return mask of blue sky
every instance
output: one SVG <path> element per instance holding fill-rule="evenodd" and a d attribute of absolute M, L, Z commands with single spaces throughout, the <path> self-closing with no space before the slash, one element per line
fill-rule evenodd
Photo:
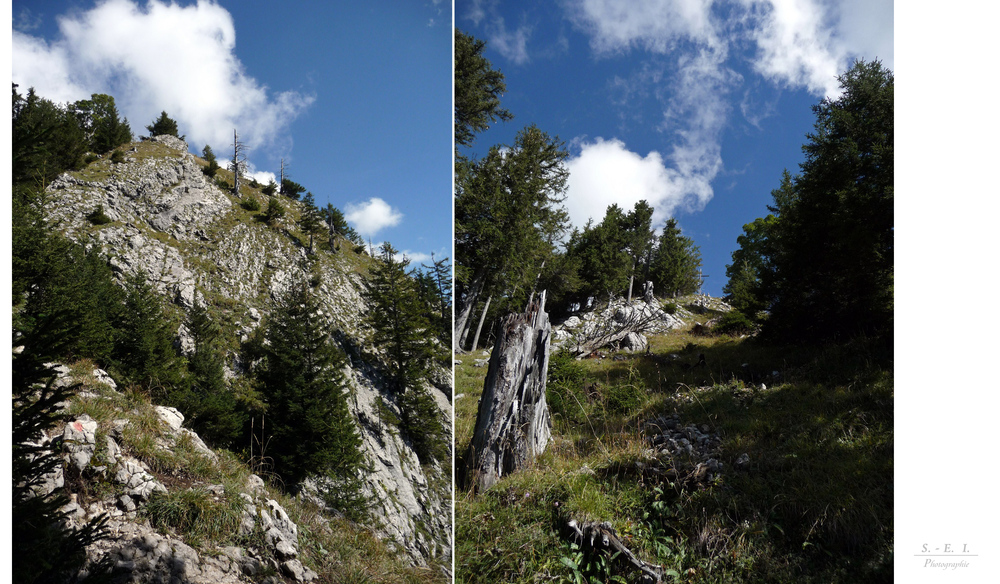
<path fill-rule="evenodd" d="M 511 144 L 518 130 L 530 123 L 566 142 L 571 158 L 566 206 L 576 227 L 591 217 L 598 223 L 611 202 L 629 209 L 642 198 L 654 206 L 654 225 L 660 228 L 668 217 L 676 217 L 685 233 L 699 246 L 703 257 L 704 290 L 719 297 L 726 282 L 725 270 L 744 224 L 766 214 L 771 190 L 777 187 L 784 168 L 796 173 L 804 141 L 815 119 L 810 107 L 838 91 L 836 78 L 855 58 L 878 59 L 893 69 L 893 8 L 891 0 L 851 0 L 835 3 L 807 0 L 776 2 L 749 0 L 658 0 L 624 3 L 611 0 L 566 0 L 538 5 L 527 1 L 458 0 L 455 4 L 456 27 L 487 42 L 486 57 L 505 75 L 508 91 L 501 102 L 516 117 L 478 136 L 473 152 L 482 155 L 492 143 Z"/>
<path fill-rule="evenodd" d="M 196 154 L 208 143 L 221 161 L 229 154 L 234 126 L 249 149 L 249 160 L 262 180 L 277 173 L 283 157 L 290 177 L 313 193 L 319 206 L 331 203 L 345 212 L 357 230 L 376 243 L 387 240 L 419 263 L 451 256 L 452 115 L 451 108 L 451 5 L 443 0 L 340 2 L 211 2 L 57 1 L 13 1 L 13 81 L 57 102 L 87 98 L 92 93 L 111 93 L 138 137 L 163 109 L 176 121 Z"/>

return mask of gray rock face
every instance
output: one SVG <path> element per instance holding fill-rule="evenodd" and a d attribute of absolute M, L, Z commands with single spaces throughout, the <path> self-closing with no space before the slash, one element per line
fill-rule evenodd
<path fill-rule="evenodd" d="M 125 494 L 146 502 L 155 493 L 167 493 L 166 487 L 145 470 L 139 461 L 130 457 L 120 461 L 114 480 L 125 487 Z"/>
<path fill-rule="evenodd" d="M 67 453 L 70 461 L 78 470 L 83 471 L 91 461 L 96 449 L 96 431 L 98 427 L 97 422 L 91 419 L 88 415 L 84 414 L 77 419 L 67 424 L 64 429 L 63 438 L 64 449 Z"/>
<path fill-rule="evenodd" d="M 273 228 L 248 219 L 239 201 L 207 179 L 185 143 L 172 137 L 160 136 L 137 144 L 125 163 L 98 162 L 83 171 L 58 177 L 49 187 L 48 220 L 58 222 L 65 235 L 103 250 L 121 282 L 133 274 L 143 274 L 156 291 L 172 303 L 173 314 L 181 314 L 197 302 L 210 304 L 228 320 L 222 323 L 235 342 L 246 338 L 266 320 L 274 302 L 299 282 L 318 280 L 316 291 L 330 331 L 341 331 L 350 344 L 377 355 L 378 348 L 370 346 L 371 332 L 365 323 L 364 279 L 343 250 L 337 254 L 308 257 L 302 244 L 288 233 L 295 230 L 290 218 Z M 451 545 L 450 461 L 422 468 L 409 445 L 391 432 L 365 422 L 378 419 L 378 402 L 391 406 L 388 392 L 382 393 L 383 381 L 375 368 L 354 358 L 346 372 L 355 398 L 351 404 L 372 470 L 367 493 L 375 499 L 385 538 L 395 541 L 414 564 L 423 564 L 431 557 L 449 557 Z M 126 457 L 110 468 L 131 498 L 141 502 L 158 489 Z M 169 437 L 158 442 L 160 448 L 171 448 L 181 439 L 209 458 L 216 457 L 195 434 L 182 427 L 183 415 L 160 409 Z M 434 376 L 432 392 L 442 408 L 442 417 L 450 421 L 450 374 L 445 367 Z M 250 365 L 240 361 L 238 352 L 232 349 L 227 357 L 227 378 L 242 376 Z M 113 222 L 97 228 L 84 218 L 100 204 Z M 191 335 L 181 327 L 176 342 L 183 352 L 192 351 Z M 282 200 L 293 218 L 299 202 Z M 109 429 L 109 435 L 118 439 L 125 424 Z"/>

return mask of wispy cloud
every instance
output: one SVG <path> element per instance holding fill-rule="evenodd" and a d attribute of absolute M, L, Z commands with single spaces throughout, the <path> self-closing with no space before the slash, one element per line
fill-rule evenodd
<path fill-rule="evenodd" d="M 403 217 L 402 213 L 392 207 L 381 198 L 374 197 L 363 203 L 347 203 L 345 210 L 345 218 L 354 225 L 358 233 L 363 236 L 372 236 L 384 228 L 398 225 Z"/>
<path fill-rule="evenodd" d="M 513 29 L 509 29 L 505 20 L 497 11 L 495 1 L 485 0 L 473 0 L 464 14 L 459 16 L 472 21 L 475 26 L 482 24 L 486 33 L 486 40 L 491 49 L 496 50 L 505 58 L 516 64 L 521 65 L 528 63 L 530 59 L 527 46 L 532 33 L 533 27 L 525 21 Z"/>
<path fill-rule="evenodd" d="M 87 98 L 93 93 L 114 94 L 118 106 L 137 134 L 164 109 L 178 124 L 192 145 L 211 144 L 218 146 L 231 142 L 233 129 L 238 127 L 242 141 L 250 149 L 265 146 L 288 149 L 291 140 L 286 131 L 293 120 L 314 102 L 314 96 L 292 91 L 275 93 L 247 74 L 235 53 L 235 31 L 232 17 L 224 8 L 209 0 L 186 6 L 152 0 L 143 7 L 129 0 L 108 0 L 87 11 L 73 13 L 58 18 L 60 36 L 50 42 L 19 31 L 13 32 L 13 80 L 24 88 L 33 87 L 44 97 L 64 102 Z"/>
<path fill-rule="evenodd" d="M 643 157 L 631 151 L 618 139 L 582 143 L 581 154 L 572 159 L 568 206 L 575 225 L 602 218 L 607 205 L 613 202 L 629 207 L 640 199 L 648 200 L 660 220 L 680 209 L 695 210 L 703 207 L 713 196 L 712 182 L 722 170 L 721 135 L 737 106 L 752 125 L 768 114 L 769 102 L 760 104 L 729 60 L 735 46 L 749 43 L 756 48 L 751 67 L 771 85 L 805 89 L 817 95 L 835 96 L 838 90 L 836 76 L 847 68 L 852 57 L 878 57 L 892 68 L 892 0 L 848 0 L 838 5 L 816 0 L 642 0 L 627 3 L 614 0 L 568 0 L 563 4 L 567 18 L 588 37 L 595 59 L 611 58 L 626 53 L 645 53 L 647 58 L 631 63 L 635 70 L 617 75 L 608 83 L 610 101 L 621 109 L 622 129 L 636 122 L 637 102 L 652 99 L 659 103 L 662 114 L 658 127 L 665 137 L 664 154 L 654 151 Z"/>

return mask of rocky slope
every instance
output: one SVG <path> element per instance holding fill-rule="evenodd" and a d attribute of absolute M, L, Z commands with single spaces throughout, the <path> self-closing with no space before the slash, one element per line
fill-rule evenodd
<path fill-rule="evenodd" d="M 238 347 L 268 316 L 271 304 L 296 282 L 319 280 L 318 295 L 332 331 L 350 359 L 346 372 L 354 398 L 350 402 L 371 468 L 367 491 L 378 504 L 372 515 L 381 519 L 378 534 L 398 547 L 415 564 L 450 564 L 451 502 L 450 460 L 422 467 L 413 451 L 394 429 L 377 423 L 379 407 L 399 411 L 382 384 L 377 361 L 381 351 L 370 344 L 371 332 L 364 323 L 363 274 L 371 258 L 347 242 L 339 253 L 320 251 L 310 258 L 295 226 L 300 203 L 281 198 L 289 213 L 274 228 L 257 221 L 235 196 L 220 189 L 201 172 L 201 162 L 188 152 L 187 145 L 174 137 L 161 136 L 130 145 L 122 164 L 100 159 L 81 171 L 62 175 L 48 189 L 47 215 L 69 236 L 103 249 L 120 279 L 140 271 L 171 304 L 171 310 L 178 315 L 198 301 L 207 305 L 226 331 L 230 357 L 226 372 L 231 379 L 244 373 Z M 432 391 L 450 428 L 450 370 L 436 371 Z M 110 222 L 96 227 L 85 217 L 101 205 Z M 177 344 L 183 350 L 191 344 L 182 325 L 178 330 Z M 266 207 L 267 197 L 249 189 L 242 192 L 242 201 L 254 196 Z M 122 530 L 139 538 L 137 527 Z"/>

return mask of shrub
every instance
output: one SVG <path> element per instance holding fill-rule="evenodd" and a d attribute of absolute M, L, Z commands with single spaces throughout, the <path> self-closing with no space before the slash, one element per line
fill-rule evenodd
<path fill-rule="evenodd" d="M 120 150 L 114 150 L 111 155 L 110 159 L 113 164 L 123 163 L 125 160 L 124 152 Z"/>
<path fill-rule="evenodd" d="M 99 204 L 95 210 L 86 216 L 87 220 L 91 222 L 94 225 L 102 225 L 112 222 L 111 218 L 104 213 L 103 204 Z"/>
<path fill-rule="evenodd" d="M 259 212 L 261 208 L 259 201 L 253 197 L 249 197 L 241 202 L 241 206 L 248 211 L 253 212 Z"/>
<path fill-rule="evenodd" d="M 100 156 L 94 153 L 89 153 L 85 156 L 84 161 L 84 165 L 88 165 L 100 159 Z"/>
<path fill-rule="evenodd" d="M 279 220 L 285 215 L 285 208 L 275 199 L 270 199 L 267 209 L 263 212 L 262 217 L 267 224 L 272 225 Z"/>
<path fill-rule="evenodd" d="M 713 331 L 719 334 L 734 335 L 743 335 L 753 333 L 756 329 L 754 323 L 745 315 L 741 311 L 733 310 L 720 317 L 717 323 L 713 328 Z"/>
<path fill-rule="evenodd" d="M 227 181 L 223 178 L 219 177 L 216 177 L 215 182 L 216 186 L 224 191 L 228 191 L 232 189 L 232 185 Z"/>
<path fill-rule="evenodd" d="M 605 400 L 605 404 L 609 412 L 617 414 L 628 414 L 638 410 L 644 402 L 646 397 L 646 393 L 643 387 L 633 382 L 631 374 L 628 382 L 611 385 L 606 393 Z"/>
<path fill-rule="evenodd" d="M 672 315 L 676 314 L 678 307 L 675 302 L 670 302 L 663 306 L 663 310 L 668 314 Z"/>

